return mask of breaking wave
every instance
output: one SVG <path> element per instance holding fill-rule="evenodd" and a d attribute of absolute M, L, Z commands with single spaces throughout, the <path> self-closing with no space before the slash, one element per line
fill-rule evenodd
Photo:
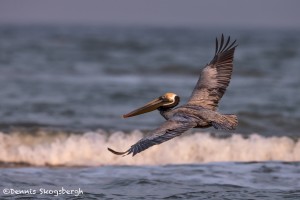
<path fill-rule="evenodd" d="M 157 146 L 155 146 L 133 157 L 129 156 L 122 157 L 114 155 L 107 151 L 107 146 L 117 150 L 126 150 L 143 136 L 143 133 L 139 131 L 134 131 L 130 133 L 116 132 L 110 134 L 101 130 L 93 132 L 86 132 L 82 134 L 52 133 L 41 131 L 34 134 L 27 134 L 15 132 L 8 134 L 0 133 L 0 162 L 5 163 L 25 163 L 29 165 L 42 166 L 89 166 L 112 165 L 150 165 L 181 164 L 211 162 L 236 161 L 240 162 L 263 161 L 300 161 L 300 139 L 294 140 L 287 137 L 264 137 L 257 134 L 253 134 L 246 138 L 239 134 L 235 134 L 227 138 L 217 138 L 212 136 L 208 133 L 201 133 L 187 134 Z"/>

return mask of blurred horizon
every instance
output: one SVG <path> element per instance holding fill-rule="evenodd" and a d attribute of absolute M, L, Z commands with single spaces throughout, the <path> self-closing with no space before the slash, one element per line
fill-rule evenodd
<path fill-rule="evenodd" d="M 119 1 L 81 1 L 75 0 L 53 1 L 47 1 L 29 0 L 25 1 L 3 0 L 0 3 L 0 25 L 12 24 L 19 25 L 81 25 L 104 26 L 123 26 L 178 27 L 193 27 L 230 28 L 232 27 L 246 29 L 257 28 L 262 29 L 300 29 L 300 25 L 298 21 L 300 14 L 297 9 L 300 7 L 300 2 L 294 0 L 284 1 L 272 0 L 260 1 L 256 0 L 250 2 L 234 0 L 224 1 L 197 1 L 193 0 L 185 1 L 176 0 L 168 1 L 141 1 L 137 0 Z"/>

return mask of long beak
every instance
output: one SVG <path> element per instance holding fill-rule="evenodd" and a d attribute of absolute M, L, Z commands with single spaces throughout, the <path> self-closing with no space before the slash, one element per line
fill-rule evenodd
<path fill-rule="evenodd" d="M 158 108 L 164 104 L 163 100 L 159 98 L 157 98 L 152 101 L 148 103 L 142 107 L 135 110 L 131 112 L 124 115 L 123 114 L 123 118 L 126 118 L 138 115 L 145 113 L 150 112 Z"/>

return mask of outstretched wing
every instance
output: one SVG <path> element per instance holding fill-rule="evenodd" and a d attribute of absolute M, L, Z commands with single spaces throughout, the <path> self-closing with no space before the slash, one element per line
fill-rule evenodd
<path fill-rule="evenodd" d="M 151 135 L 145 137 L 140 140 L 135 144 L 130 147 L 127 151 L 123 152 L 118 152 L 108 148 L 109 151 L 117 155 L 127 155 L 132 153 L 133 156 L 145 150 L 154 145 L 157 145 L 169 140 L 180 135 L 187 130 L 196 126 L 196 123 L 192 121 L 186 121 L 188 120 L 180 121 L 176 120 L 176 118 L 172 118 L 162 124 L 160 127 L 153 131 Z"/>
<path fill-rule="evenodd" d="M 210 109 L 215 110 L 217 106 L 219 101 L 222 97 L 225 92 L 228 85 L 230 81 L 233 67 L 233 58 L 235 49 L 237 45 L 235 45 L 236 40 L 230 44 L 230 36 L 224 44 L 224 37 L 222 33 L 220 45 L 219 46 L 218 39 L 216 39 L 216 46 L 215 55 L 211 62 L 202 70 L 201 75 L 198 81 L 188 102 L 190 104 L 199 106 Z"/>

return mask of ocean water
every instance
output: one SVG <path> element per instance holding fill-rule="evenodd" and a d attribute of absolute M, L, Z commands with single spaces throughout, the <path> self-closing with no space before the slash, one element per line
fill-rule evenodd
<path fill-rule="evenodd" d="M 266 30 L 195 28 L 129 27 L 89 26 L 22 26 L 0 25 L 0 166 L 1 198 L 58 198 L 145 199 L 178 199 L 182 198 L 211 199 L 300 199 L 300 107 L 300 30 Z M 107 146 L 119 150 L 125 150 L 165 120 L 156 112 L 122 120 L 122 115 L 167 92 L 173 92 L 181 96 L 181 104 L 187 101 L 198 78 L 201 68 L 213 58 L 215 37 L 219 37 L 222 33 L 238 40 L 239 45 L 236 50 L 232 80 L 219 106 L 219 112 L 237 114 L 239 121 L 238 129 L 230 132 L 218 131 L 212 128 L 190 130 L 181 136 L 135 156 L 120 157 L 107 152 Z"/>
<path fill-rule="evenodd" d="M 8 195 L 3 195 L 0 199 L 23 198 L 70 199 L 178 199 L 271 199 L 277 200 L 284 199 L 299 199 L 300 194 L 299 173 L 300 163 L 266 162 L 254 163 L 225 163 L 220 162 L 208 164 L 174 165 L 154 166 L 108 166 L 84 168 L 10 168 L 0 173 L 1 183 L 1 187 L 5 191 L 11 193 Z M 65 194 L 67 189 L 70 194 Z"/>

